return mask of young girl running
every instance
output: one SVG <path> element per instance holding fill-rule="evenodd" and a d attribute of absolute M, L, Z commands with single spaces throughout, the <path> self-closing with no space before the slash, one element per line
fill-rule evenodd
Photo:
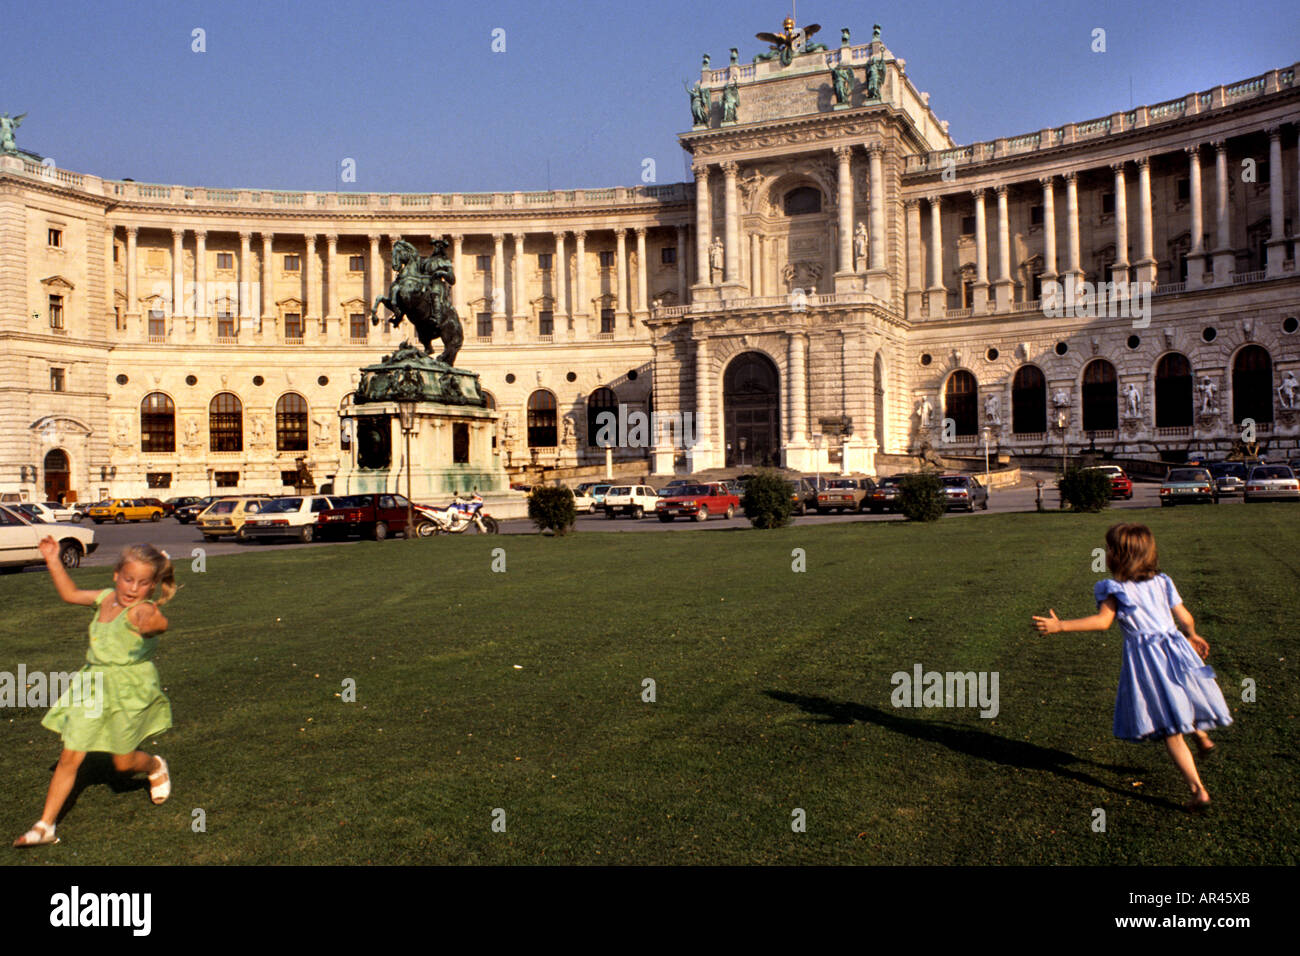
<path fill-rule="evenodd" d="M 13 843 L 17 847 L 56 843 L 55 827 L 60 810 L 73 787 L 79 767 L 88 751 L 109 752 L 116 770 L 127 775 L 147 771 L 152 802 L 159 805 L 171 794 L 167 762 L 135 748 L 140 742 L 172 726 L 170 705 L 162 690 L 158 673 L 151 660 L 159 638 L 169 624 L 157 607 L 171 599 L 177 588 L 170 559 L 147 543 L 124 548 L 114 570 L 114 587 L 99 591 L 78 589 L 60 562 L 57 543 L 49 535 L 38 544 L 60 597 L 67 602 L 97 608 L 89 627 L 90 642 L 85 665 L 41 722 L 44 727 L 61 734 L 64 746 L 54 770 L 41 819 Z M 156 601 L 147 600 L 157 588 L 160 595 Z"/>
<path fill-rule="evenodd" d="M 1146 525 L 1117 523 L 1106 532 L 1106 563 L 1114 578 L 1096 583 L 1093 593 L 1100 607 L 1094 616 L 1061 621 L 1051 609 L 1048 617 L 1032 616 L 1039 632 L 1107 630 L 1118 615 L 1123 635 L 1123 661 L 1114 714 L 1113 734 L 1120 739 L 1138 741 L 1161 739 L 1189 787 L 1193 799 L 1184 807 L 1190 811 L 1203 809 L 1211 802 L 1183 736 L 1194 732 L 1201 756 L 1208 755 L 1215 747 L 1205 730 L 1214 727 L 1233 723 L 1213 670 L 1200 661 L 1209 657 L 1209 644 L 1196 633 L 1195 624 L 1170 578 L 1159 571 L 1155 539 Z"/>

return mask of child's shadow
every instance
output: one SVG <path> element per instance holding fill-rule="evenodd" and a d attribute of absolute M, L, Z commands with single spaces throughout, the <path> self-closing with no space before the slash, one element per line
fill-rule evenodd
<path fill-rule="evenodd" d="M 80 766 L 72 789 L 59 814 L 56 824 L 62 821 L 72 810 L 82 792 L 90 786 L 97 784 L 105 784 L 115 793 L 125 793 L 149 788 L 148 780 L 143 777 L 133 777 L 119 772 L 114 768 L 110 753 L 88 752 L 84 758 Z M 50 766 L 53 773 L 54 766 Z"/>
<path fill-rule="evenodd" d="M 1083 764 L 1120 774 L 1141 772 L 1135 768 L 1103 764 L 1059 750 L 1010 739 L 984 731 L 925 720 L 906 718 L 890 712 L 850 702 L 837 702 L 824 698 L 768 689 L 765 694 L 774 699 L 797 705 L 806 712 L 824 718 L 819 722 L 849 724 L 860 722 L 873 724 L 893 732 L 939 744 L 959 753 L 1011 767 L 1049 772 L 1066 779 L 1165 808 L 1181 809 L 1178 805 L 1168 800 L 1108 784 L 1087 773 L 1067 768 L 1067 764 Z"/>

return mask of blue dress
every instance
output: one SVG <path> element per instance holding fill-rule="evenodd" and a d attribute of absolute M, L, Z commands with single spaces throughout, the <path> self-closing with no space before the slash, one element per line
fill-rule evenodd
<path fill-rule="evenodd" d="M 1109 596 L 1116 597 L 1117 613 L 1123 636 L 1123 661 L 1114 714 L 1113 731 L 1115 737 L 1136 742 L 1231 725 L 1232 719 L 1212 668 L 1207 667 L 1175 623 L 1170 609 L 1183 602 L 1170 578 L 1162 572 L 1143 582 L 1104 580 L 1095 584 L 1094 596 L 1099 605 Z"/>

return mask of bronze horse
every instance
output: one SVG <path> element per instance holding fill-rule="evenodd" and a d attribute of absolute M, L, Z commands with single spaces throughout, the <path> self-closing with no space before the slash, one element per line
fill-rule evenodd
<path fill-rule="evenodd" d="M 371 321 L 376 326 L 380 320 L 378 307 L 383 304 L 394 313 L 388 320 L 393 327 L 400 326 L 403 316 L 411 322 L 426 354 L 433 354 L 432 341 L 440 337 L 445 347 L 436 360 L 452 366 L 463 342 L 463 326 L 448 298 L 449 289 L 455 280 L 451 262 L 445 255 L 446 241 L 435 241 L 433 252 L 428 258 L 421 258 L 412 244 L 400 239 L 394 243 L 392 252 L 393 282 L 386 296 L 377 297 L 372 308 Z"/>

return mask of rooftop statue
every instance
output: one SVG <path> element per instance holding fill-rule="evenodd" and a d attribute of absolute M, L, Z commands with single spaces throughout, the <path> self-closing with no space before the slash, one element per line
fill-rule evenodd
<path fill-rule="evenodd" d="M 710 91 L 697 82 L 693 87 L 686 88 L 691 100 L 691 108 L 694 125 L 699 126 L 708 124 L 711 102 Z"/>
<path fill-rule="evenodd" d="M 763 32 L 756 34 L 756 38 L 773 45 L 768 53 L 759 54 L 754 57 L 754 62 L 779 58 L 783 66 L 789 66 L 795 54 L 799 54 L 827 50 L 825 44 L 810 42 L 810 38 L 821 29 L 819 23 L 796 29 L 794 18 L 788 17 L 783 21 L 783 31 L 777 34 Z"/>
<path fill-rule="evenodd" d="M 885 71 L 885 62 L 883 56 L 877 56 L 872 58 L 868 65 L 866 87 L 866 98 L 871 99 L 876 99 L 880 97 Z"/>
<path fill-rule="evenodd" d="M 18 153 L 14 136 L 14 132 L 21 124 L 27 113 L 15 116 L 5 113 L 0 115 L 0 152 L 9 153 Z"/>
<path fill-rule="evenodd" d="M 733 78 L 723 90 L 722 104 L 723 110 L 722 122 L 730 123 L 736 122 L 739 97 L 738 83 Z"/>
<path fill-rule="evenodd" d="M 851 67 L 842 62 L 831 70 L 832 76 L 834 97 L 837 104 L 850 104 L 854 82 L 854 75 Z"/>

